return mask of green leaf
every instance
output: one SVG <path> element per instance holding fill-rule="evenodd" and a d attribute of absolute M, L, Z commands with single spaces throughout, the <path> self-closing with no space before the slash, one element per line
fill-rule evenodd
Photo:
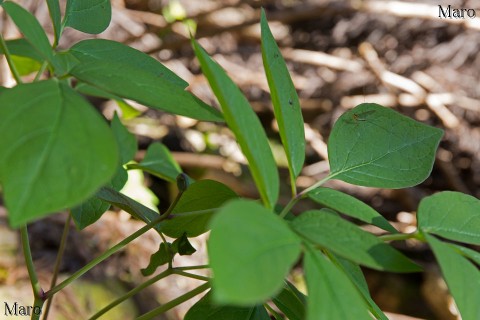
<path fill-rule="evenodd" d="M 287 281 L 286 281 L 282 290 L 277 296 L 272 299 L 272 302 L 278 307 L 280 311 L 284 313 L 286 317 L 290 320 L 301 320 L 305 319 L 306 303 L 306 298 L 294 285 Z"/>
<path fill-rule="evenodd" d="M 346 275 L 347 275 L 369 305 L 371 313 L 378 319 L 385 320 L 389 320 L 382 311 L 376 304 L 371 297 L 367 283 L 362 271 L 359 265 L 333 254 L 329 254 L 328 256 L 332 262 L 336 264 L 339 269 L 343 270 Z"/>
<path fill-rule="evenodd" d="M 255 202 L 243 200 L 232 200 L 215 214 L 211 222 L 211 231 L 208 248 L 210 263 L 214 276 L 212 283 L 215 300 L 221 303 L 228 303 L 238 305 L 250 305 L 263 302 L 280 291 L 285 277 L 300 254 L 300 238 L 292 232 L 284 220 Z"/>
<path fill-rule="evenodd" d="M 5 200 L 9 213 L 10 224 L 14 227 L 18 227 L 28 222 L 54 212 L 76 205 L 90 196 L 102 185 L 109 181 L 117 169 L 118 153 L 114 138 L 105 122 L 92 106 L 69 87 L 53 80 L 18 85 L 0 95 L 0 150 L 0 180 L 3 184 Z"/>
<path fill-rule="evenodd" d="M 441 129 L 428 126 L 400 114 L 392 110 L 373 103 L 363 103 L 342 115 L 335 123 L 328 142 L 328 149 L 331 172 L 330 176 L 356 185 L 384 188 L 403 188 L 417 185 L 423 181 L 430 175 L 435 157 L 435 153 L 443 133 Z"/>
<path fill-rule="evenodd" d="M 473 320 L 480 319 L 480 289 L 480 272 L 477 267 L 461 255 L 457 253 L 455 249 L 437 239 L 433 236 L 425 234 L 427 240 L 431 247 L 440 266 L 446 282 L 461 315 L 462 319 L 467 320 Z"/>
<path fill-rule="evenodd" d="M 174 183 L 176 182 L 176 177 L 183 172 L 178 163 L 174 159 L 170 152 L 166 146 L 159 142 L 153 142 L 148 148 L 145 156 L 143 160 L 138 164 L 133 163 L 127 165 L 127 169 L 140 169 L 151 174 L 168 181 Z"/>
<path fill-rule="evenodd" d="M 273 208 L 278 198 L 279 190 L 279 178 L 276 166 L 266 135 L 258 118 L 245 97 L 240 90 L 217 63 L 213 61 L 204 50 L 197 42 L 193 41 L 195 53 L 200 63 L 203 72 L 207 78 L 211 87 L 221 106 L 228 126 L 233 132 L 240 146 L 243 153 L 247 159 L 254 179 L 264 204 L 269 208 Z"/>
<path fill-rule="evenodd" d="M 69 52 L 56 52 L 53 57 L 52 61 L 51 61 L 53 66 L 54 66 L 55 75 L 60 78 L 65 77 L 76 65 L 80 63 L 80 61 L 73 55 Z"/>
<path fill-rule="evenodd" d="M 448 244 L 452 247 L 459 253 L 465 257 L 471 260 L 477 264 L 479 267 L 480 265 L 480 252 L 458 245 L 452 244 Z"/>
<path fill-rule="evenodd" d="M 142 276 L 149 276 L 153 274 L 159 266 L 167 263 L 171 263 L 175 254 L 172 249 L 170 243 L 161 242 L 160 246 L 158 251 L 151 255 L 149 265 L 145 268 L 141 269 Z"/>
<path fill-rule="evenodd" d="M 362 221 L 376 226 L 392 233 L 398 233 L 398 231 L 382 216 L 375 210 L 361 201 L 347 194 L 333 189 L 320 187 L 311 191 L 307 195 L 309 198 L 320 204 L 344 214 Z"/>
<path fill-rule="evenodd" d="M 72 46 L 69 51 L 79 60 L 83 63 L 98 61 L 108 64 L 113 61 L 124 65 L 128 65 L 137 69 L 142 70 L 156 77 L 164 79 L 172 83 L 177 85 L 183 89 L 187 87 L 188 83 L 182 79 L 161 63 L 147 54 L 118 42 L 104 39 L 87 39 L 79 42 Z"/>
<path fill-rule="evenodd" d="M 298 218 L 294 220 L 291 224 L 295 231 L 313 243 L 330 250 L 339 255 L 354 262 L 374 269 L 395 272 L 412 272 L 421 271 L 421 269 L 402 254 L 370 233 L 364 231 L 355 225 L 341 218 L 334 212 L 328 209 L 313 210 L 302 213 Z"/>
<path fill-rule="evenodd" d="M 115 113 L 111 123 L 111 127 L 115 138 L 119 147 L 120 151 L 120 163 L 125 164 L 134 158 L 137 151 L 137 141 L 134 135 L 128 131 L 128 130 L 121 122 L 117 114 Z"/>
<path fill-rule="evenodd" d="M 186 233 L 184 233 L 181 237 L 177 238 L 172 244 L 172 247 L 175 253 L 177 253 L 180 255 L 191 255 L 196 252 L 196 249 L 192 246 L 187 237 Z"/>
<path fill-rule="evenodd" d="M 82 82 L 78 82 L 76 86 L 75 85 L 75 90 L 83 94 L 95 97 L 105 98 L 106 99 L 115 100 L 117 104 L 121 110 L 122 118 L 126 120 L 134 118 L 140 115 L 142 113 L 136 109 L 120 97 L 118 96 Z"/>
<path fill-rule="evenodd" d="M 45 60 L 39 52 L 24 38 L 20 38 L 18 39 L 14 39 L 5 41 L 10 54 L 15 56 L 26 57 L 41 63 Z M 0 54 L 4 54 L 3 50 L 0 47 Z"/>
<path fill-rule="evenodd" d="M 23 34 L 28 42 L 34 47 L 43 58 L 50 62 L 53 57 L 53 51 L 50 44 L 48 39 L 43 29 L 37 19 L 29 12 L 19 5 L 11 1 L 7 1 L 2 4 L 3 7 L 7 13 L 12 19 L 18 28 Z"/>
<path fill-rule="evenodd" d="M 30 58 L 12 55 L 11 54 L 11 58 L 17 70 L 21 76 L 29 75 L 30 74 L 37 71 L 41 68 L 41 64 L 37 61 Z"/>
<path fill-rule="evenodd" d="M 304 264 L 308 295 L 307 312 L 307 320 L 342 319 L 361 319 L 370 320 L 372 319 L 367 310 L 367 306 L 357 289 L 350 279 L 321 253 L 309 247 L 305 253 Z"/>
<path fill-rule="evenodd" d="M 63 24 L 66 28 L 68 26 L 80 31 L 91 34 L 98 34 L 104 31 L 109 26 L 111 18 L 111 5 L 109 0 L 67 0 L 66 10 Z"/>
<path fill-rule="evenodd" d="M 213 302 L 212 292 L 210 291 L 192 307 L 190 309 L 185 316 L 183 320 L 271 320 L 266 310 L 262 305 L 245 307 L 218 305 Z"/>
<path fill-rule="evenodd" d="M 216 209 L 220 207 L 227 201 L 238 197 L 236 193 L 222 183 L 211 180 L 201 180 L 194 183 L 184 192 L 179 201 L 173 210 L 169 220 L 165 221 L 161 229 L 163 233 L 170 237 L 177 238 L 186 232 L 188 237 L 195 237 L 209 230 L 208 225 L 212 216 Z M 192 214 L 189 212 L 203 210 L 201 213 Z"/>
<path fill-rule="evenodd" d="M 284 146 L 289 165 L 291 180 L 294 189 L 296 179 L 303 167 L 305 156 L 305 139 L 303 119 L 297 93 L 284 60 L 269 28 L 264 10 L 262 8 L 261 21 L 262 57 L 271 94 L 276 121 L 277 121 L 282 142 Z"/>
<path fill-rule="evenodd" d="M 95 194 L 98 198 L 111 204 L 129 213 L 134 217 L 147 223 L 151 222 L 158 218 L 159 214 L 151 209 L 145 206 L 125 195 L 111 188 L 107 187 L 103 187 Z M 161 227 L 162 223 L 159 223 L 153 228 L 159 232 L 161 232 Z"/>
<path fill-rule="evenodd" d="M 58 43 L 62 32 L 61 17 L 60 7 L 59 0 L 47 0 L 47 3 L 49 11 L 50 18 L 51 18 L 54 30 L 55 40 L 54 42 L 56 47 Z"/>
<path fill-rule="evenodd" d="M 431 196 L 422 199 L 418 209 L 418 223 L 419 229 L 425 232 L 438 235 L 448 239 L 454 240 L 467 243 L 480 245 L 480 200 L 465 193 L 446 191 L 437 193 Z"/>
<path fill-rule="evenodd" d="M 95 195 L 90 198 L 84 202 L 78 205 L 71 209 L 71 214 L 77 228 L 81 230 L 94 223 L 110 208 L 110 203 L 104 201 L 100 199 Z M 119 166 L 116 173 L 111 182 L 107 185 L 117 191 L 121 190 L 127 181 L 127 173 L 125 169 L 121 166 Z"/>
<path fill-rule="evenodd" d="M 133 100 L 150 107 L 166 111 L 172 113 L 200 120 L 209 121 L 223 121 L 222 117 L 219 111 L 205 103 L 189 92 L 163 78 L 157 76 L 140 68 L 115 61 L 94 60 L 89 62 L 82 62 L 72 69 L 70 73 L 80 80 L 103 90 L 121 97 Z"/>

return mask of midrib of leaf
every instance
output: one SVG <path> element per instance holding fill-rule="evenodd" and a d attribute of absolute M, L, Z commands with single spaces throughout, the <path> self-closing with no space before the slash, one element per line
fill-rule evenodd
<path fill-rule="evenodd" d="M 60 120 L 62 116 L 65 109 L 63 94 L 57 84 L 56 88 L 59 92 L 61 104 L 59 110 L 57 118 L 56 118 L 52 127 L 52 133 L 49 138 L 46 145 L 43 150 L 42 154 L 40 156 L 36 166 L 33 171 L 33 172 L 30 176 L 30 183 L 28 183 L 26 188 L 21 197 L 19 201 L 20 205 L 18 212 L 22 212 L 26 202 L 24 201 L 26 197 L 30 192 L 33 186 L 34 181 L 38 178 L 38 174 L 45 164 L 49 152 L 58 133 L 58 128 L 60 124 Z"/>

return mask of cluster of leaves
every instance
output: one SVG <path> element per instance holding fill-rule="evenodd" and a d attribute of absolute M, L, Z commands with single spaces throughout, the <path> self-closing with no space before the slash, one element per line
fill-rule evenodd
<path fill-rule="evenodd" d="M 81 229 L 95 222 L 112 205 L 123 209 L 154 228 L 163 239 L 165 235 L 177 239 L 170 244 L 165 240 L 142 273 L 149 276 L 162 264 L 172 265 L 175 254 L 192 254 L 195 250 L 187 240 L 211 230 L 208 246 L 209 262 L 214 276 L 210 282 L 213 289 L 187 312 L 186 319 L 269 319 L 269 313 L 278 319 L 283 319 L 269 304 L 270 300 L 288 319 L 387 319 L 370 296 L 360 266 L 388 272 L 419 272 L 421 268 L 384 241 L 412 238 L 428 242 L 436 256 L 451 292 L 464 319 L 480 319 L 480 274 L 476 264 L 480 264 L 480 253 L 451 241 L 480 245 L 479 220 L 479 199 L 456 192 L 441 192 L 423 199 L 418 210 L 418 231 L 412 234 L 401 234 L 373 208 L 347 194 L 321 186 L 329 179 L 338 179 L 356 185 L 384 188 L 405 188 L 421 183 L 431 172 L 442 130 L 424 125 L 377 104 L 365 103 L 343 114 L 334 125 L 328 144 L 330 175 L 301 192 L 297 192 L 295 182 L 304 164 L 305 146 L 302 115 L 298 97 L 284 61 L 269 28 L 263 10 L 261 21 L 263 60 L 281 140 L 288 160 L 292 198 L 285 207 L 279 207 L 279 174 L 264 129 L 242 92 L 196 41 L 191 42 L 202 69 L 221 107 L 221 112 L 203 102 L 185 90 L 187 83 L 150 56 L 117 42 L 99 39 L 82 40 L 63 52 L 56 49 L 64 28 L 69 27 L 88 33 L 101 33 L 110 23 L 111 8 L 108 0 L 68 1 L 62 21 L 58 0 L 47 0 L 55 32 L 53 46 L 34 16 L 14 2 L 7 1 L 0 4 L 23 34 L 23 38 L 0 42 L 0 48 L 5 55 L 18 85 L 12 88 L 0 88 L 0 177 L 11 226 L 17 227 L 57 211 L 70 208 L 77 227 Z M 117 101 L 124 115 L 132 112 L 125 99 L 133 100 L 152 108 L 205 121 L 227 122 L 245 156 L 262 202 L 239 198 L 229 187 L 212 180 L 193 181 L 185 175 L 164 145 L 156 142 L 150 146 L 142 163 L 131 163 L 138 148 L 135 139 L 116 114 L 109 126 L 82 95 L 97 96 Z M 142 170 L 179 185 L 179 194 L 169 210 L 161 215 L 119 192 L 127 180 L 127 170 Z M 291 268 L 302 256 L 308 294 L 308 298 L 286 279 Z M 374 225 L 390 233 L 383 239 L 363 230 L 340 214 Z M 289 210 L 305 197 L 317 202 L 322 208 L 305 212 L 296 217 Z M 32 83 L 24 84 L 21 77 L 34 72 L 39 72 Z M 47 80 L 38 80 L 46 69 L 51 77 Z"/>

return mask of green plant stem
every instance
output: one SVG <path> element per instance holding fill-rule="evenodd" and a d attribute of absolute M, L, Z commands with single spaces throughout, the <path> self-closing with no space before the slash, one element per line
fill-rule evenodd
<path fill-rule="evenodd" d="M 306 197 L 307 193 L 317 188 L 322 185 L 326 182 L 331 179 L 335 176 L 335 174 L 333 175 L 329 175 L 321 180 L 317 182 L 313 185 L 311 186 L 299 193 L 290 200 L 284 208 L 279 215 L 283 219 L 288 213 L 293 206 L 301 199 L 305 197 Z"/>
<path fill-rule="evenodd" d="M 6 59 L 13 76 L 17 83 L 18 84 L 19 84 L 23 83 L 22 79 L 11 58 L 10 52 L 9 51 L 2 34 L 0 32 L 0 47 L 4 53 Z"/>
<path fill-rule="evenodd" d="M 336 174 L 330 174 L 324 178 L 314 184 L 306 189 L 299 193 L 298 196 L 303 197 L 309 192 L 319 187 L 329 180 L 330 180 L 335 177 L 338 173 Z"/>
<path fill-rule="evenodd" d="M 168 269 L 163 272 L 155 276 L 141 284 L 115 300 L 100 310 L 92 316 L 89 320 L 93 320 L 97 319 L 101 316 L 107 312 L 127 299 L 131 297 L 141 291 L 147 287 L 164 278 L 172 274 L 173 274 L 173 269 Z"/>
<path fill-rule="evenodd" d="M 419 232 L 418 231 L 411 233 L 407 233 L 391 234 L 379 236 L 380 239 L 384 241 L 394 241 L 405 240 L 419 237 Z"/>
<path fill-rule="evenodd" d="M 70 227 L 71 217 L 71 213 L 69 210 L 67 219 L 65 223 L 61 238 L 58 252 L 55 263 L 54 270 L 50 286 L 50 289 L 54 288 L 56 284 L 60 267 L 65 249 L 69 231 Z M 51 304 L 53 300 L 53 296 L 48 299 L 44 310 L 43 311 L 43 320 L 47 320 Z"/>
<path fill-rule="evenodd" d="M 194 266 L 189 266 L 179 267 L 175 267 L 176 270 L 187 270 L 204 269 L 209 268 L 209 265 L 196 265 Z"/>
<path fill-rule="evenodd" d="M 198 287 L 167 303 L 159 307 L 154 309 L 147 313 L 137 318 L 137 320 L 146 320 L 151 319 L 173 308 L 190 299 L 206 290 L 210 288 L 210 284 L 208 282 Z"/>
<path fill-rule="evenodd" d="M 124 248 L 129 243 L 137 238 L 168 217 L 165 215 L 161 215 L 156 219 L 149 223 L 126 238 L 121 241 L 117 244 L 109 249 L 99 256 L 91 261 L 89 263 L 59 284 L 45 293 L 46 297 L 49 298 L 59 291 L 64 288 L 72 282 L 80 277 L 94 267 L 118 251 Z"/>
<path fill-rule="evenodd" d="M 45 60 L 41 66 L 41 67 L 37 73 L 33 81 L 34 82 L 38 82 L 36 81 L 40 80 L 41 75 L 43 74 L 45 70 L 48 65 L 48 64 Z"/>
<path fill-rule="evenodd" d="M 28 232 L 26 225 L 20 228 L 22 245 L 24 256 L 31 284 L 34 296 L 34 308 L 41 310 L 43 306 L 45 300 L 45 296 L 44 292 L 39 283 L 38 279 L 33 262 L 29 241 Z M 39 313 L 32 312 L 31 319 L 34 320 L 39 320 L 41 312 Z"/>
<path fill-rule="evenodd" d="M 179 275 L 190 278 L 203 281 L 209 281 L 210 279 L 209 277 L 198 275 L 186 272 L 174 268 L 172 269 L 174 273 L 174 274 Z"/>
<path fill-rule="evenodd" d="M 283 209 L 279 215 L 281 218 L 285 218 L 285 217 L 293 206 L 300 200 L 300 198 L 298 194 L 297 196 L 293 197 L 287 204 Z"/>
<path fill-rule="evenodd" d="M 72 282 L 80 277 L 94 267 L 118 251 L 124 248 L 128 244 L 155 226 L 163 220 L 167 219 L 173 209 L 172 205 L 164 214 L 160 215 L 160 216 L 132 234 L 117 244 L 106 251 L 98 257 L 89 262 L 89 263 L 76 272 L 59 284 L 45 293 L 47 299 L 52 296 L 56 293 L 64 288 Z M 195 213 L 208 211 L 206 210 L 200 210 L 198 211 L 187 212 L 193 214 Z M 171 205 L 175 204 L 175 202 Z"/>
<path fill-rule="evenodd" d="M 44 294 L 43 290 L 40 285 L 38 279 L 33 262 L 32 256 L 30 248 L 28 233 L 27 227 L 25 226 L 20 228 L 22 244 L 23 251 L 26 264 L 34 295 L 35 298 L 44 298 Z"/>

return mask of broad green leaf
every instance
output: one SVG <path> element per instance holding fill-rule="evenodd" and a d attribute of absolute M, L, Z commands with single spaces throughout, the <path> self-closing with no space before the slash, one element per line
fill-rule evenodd
<path fill-rule="evenodd" d="M 221 106 L 224 116 L 229 128 L 232 130 L 240 146 L 243 153 L 248 161 L 251 172 L 264 204 L 269 208 L 273 208 L 278 198 L 279 190 L 279 178 L 276 166 L 266 135 L 258 118 L 245 97 L 240 90 L 228 76 L 225 72 L 205 51 L 195 40 L 193 43 L 195 53 L 200 63 L 203 72 L 208 80 L 211 87 Z"/>
<path fill-rule="evenodd" d="M 188 187 L 173 210 L 169 220 L 165 221 L 162 227 L 162 232 L 168 236 L 176 238 L 186 232 L 188 237 L 195 237 L 209 230 L 208 225 L 212 216 L 216 209 L 220 207 L 227 201 L 238 197 L 235 192 L 223 184 L 219 182 L 211 180 L 201 180 L 194 183 Z M 203 210 L 202 212 L 193 214 L 188 212 Z"/>
<path fill-rule="evenodd" d="M 128 130 L 121 122 L 117 114 L 115 113 L 111 123 L 111 127 L 115 138 L 119 147 L 120 153 L 120 163 L 125 164 L 134 158 L 137 151 L 137 141 L 134 135 L 128 131 Z"/>
<path fill-rule="evenodd" d="M 103 90 L 121 97 L 133 100 L 150 107 L 166 111 L 175 114 L 206 121 L 223 121 L 221 113 L 219 111 L 203 102 L 191 93 L 184 90 L 176 84 L 135 66 L 130 65 L 116 61 L 94 60 L 86 62 L 82 62 L 73 68 L 70 73 L 80 80 Z"/>
<path fill-rule="evenodd" d="M 300 254 L 300 239 L 288 226 L 285 221 L 259 204 L 254 202 L 243 200 L 233 200 L 220 209 L 213 217 L 211 223 L 211 231 L 208 248 L 210 263 L 214 276 L 212 280 L 212 286 L 215 300 L 221 303 L 240 305 L 250 305 L 263 302 L 280 291 L 284 279 Z"/>
<path fill-rule="evenodd" d="M 418 209 L 418 223 L 419 229 L 425 232 L 438 235 L 449 239 L 467 243 L 480 245 L 480 200 L 465 193 L 446 191 L 437 193 L 422 200 Z"/>
<path fill-rule="evenodd" d="M 170 243 L 161 242 L 160 246 L 158 251 L 151 255 L 149 263 L 146 268 L 141 269 L 142 276 L 149 276 L 153 274 L 159 266 L 167 263 L 171 263 L 175 254 L 172 249 Z"/>
<path fill-rule="evenodd" d="M 66 52 L 56 52 L 53 57 L 51 62 L 54 68 L 55 75 L 60 78 L 65 77 L 76 65 L 80 63 L 80 61 L 73 55 L 69 52 L 68 51 Z"/>
<path fill-rule="evenodd" d="M 431 247 L 440 266 L 445 280 L 457 306 L 463 320 L 475 320 L 480 319 L 480 272 L 478 268 L 460 254 L 458 254 L 454 248 L 430 235 L 424 234 Z"/>
<path fill-rule="evenodd" d="M 61 17 L 60 7 L 59 0 L 47 0 L 48 10 L 49 8 L 49 14 L 52 21 L 54 31 L 55 41 L 54 40 L 55 46 L 58 44 L 60 37 L 62 32 Z"/>
<path fill-rule="evenodd" d="M 63 24 L 66 28 L 68 26 L 80 31 L 91 34 L 98 34 L 104 31 L 109 26 L 111 18 L 111 7 L 110 0 L 67 0 L 66 10 Z"/>
<path fill-rule="evenodd" d="M 282 290 L 277 296 L 272 299 L 272 301 L 285 316 L 290 320 L 302 320 L 305 318 L 306 304 L 306 298 L 294 285 L 287 281 L 286 281 Z"/>
<path fill-rule="evenodd" d="M 10 88 L 8 88 L 1 86 L 0 87 L 0 94 L 3 93 L 3 92 L 8 90 Z"/>
<path fill-rule="evenodd" d="M 320 252 L 309 247 L 305 253 L 304 264 L 308 295 L 307 306 L 307 320 L 342 319 L 361 319 L 370 320 L 372 319 L 367 310 L 368 307 L 357 289 L 344 272 L 339 269 Z"/>
<path fill-rule="evenodd" d="M 75 90 L 81 93 L 86 95 L 108 99 L 115 100 L 117 104 L 121 110 L 122 114 L 122 118 L 126 120 L 134 118 L 140 115 L 142 113 L 136 109 L 120 97 L 118 96 L 100 89 L 82 82 L 80 82 L 75 86 Z"/>
<path fill-rule="evenodd" d="M 304 163 L 305 155 L 305 139 L 303 119 L 297 93 L 284 60 L 269 28 L 264 10 L 262 8 L 261 19 L 262 58 L 269 86 L 276 120 L 277 121 L 282 142 L 284 146 L 286 155 L 288 160 L 292 186 L 294 189 L 296 179 L 300 173 Z"/>
<path fill-rule="evenodd" d="M 69 51 L 78 59 L 84 63 L 95 61 L 102 61 L 107 64 L 111 61 L 113 61 L 140 69 L 157 77 L 162 78 L 172 83 L 177 85 L 183 89 L 187 87 L 188 83 L 182 79 L 161 63 L 147 54 L 123 44 L 115 41 L 103 39 L 87 39 L 79 42 L 72 46 Z"/>
<path fill-rule="evenodd" d="M 356 185 L 385 188 L 403 188 L 413 186 L 422 182 L 430 175 L 435 157 L 435 153 L 443 133 L 441 129 L 428 126 L 400 114 L 392 110 L 373 103 L 363 103 L 342 115 L 335 123 L 328 142 L 328 149 L 331 172 L 330 176 Z"/>
<path fill-rule="evenodd" d="M 480 252 L 458 245 L 452 244 L 448 244 L 452 247 L 465 257 L 471 260 L 477 264 L 479 267 L 480 265 Z"/>
<path fill-rule="evenodd" d="M 352 262 L 337 255 L 329 254 L 328 256 L 332 262 L 336 264 L 339 269 L 343 270 L 345 274 L 349 277 L 352 282 L 357 288 L 369 306 L 371 313 L 378 319 L 385 320 L 389 320 L 382 311 L 376 304 L 371 297 L 367 283 L 362 271 L 358 264 Z"/>
<path fill-rule="evenodd" d="M 14 39 L 5 41 L 10 54 L 15 56 L 26 57 L 39 62 L 43 62 L 45 60 L 39 52 L 24 38 Z M 4 54 L 3 50 L 0 47 L 0 54 Z"/>
<path fill-rule="evenodd" d="M 103 187 L 95 194 L 98 198 L 111 204 L 129 213 L 134 217 L 147 223 L 151 222 L 158 218 L 159 214 L 151 209 L 145 206 L 125 195 L 111 188 L 107 187 Z M 160 233 L 162 222 L 154 227 Z"/>
<path fill-rule="evenodd" d="M 78 205 L 71 209 L 71 214 L 77 228 L 81 230 L 94 223 L 110 208 L 110 203 L 104 201 L 100 199 L 95 195 L 79 205 Z M 121 166 L 119 166 L 115 175 L 111 181 L 106 185 L 117 191 L 121 190 L 127 181 L 127 173 L 125 169 Z"/>
<path fill-rule="evenodd" d="M 116 171 L 118 160 L 118 150 L 112 134 L 105 122 L 92 106 L 69 87 L 53 80 L 19 85 L 0 94 L 0 151 L 0 180 L 3 186 L 5 200 L 9 214 L 10 225 L 18 227 L 28 222 L 54 212 L 76 205 L 90 196 L 102 185 L 108 182 Z"/>
<path fill-rule="evenodd" d="M 30 58 L 12 55 L 11 54 L 11 58 L 18 72 L 21 76 L 27 75 L 37 71 L 41 68 L 41 64 L 37 61 Z"/>
<path fill-rule="evenodd" d="M 28 42 L 41 54 L 43 58 L 49 61 L 53 58 L 53 51 L 50 44 L 48 39 L 43 29 L 37 19 L 29 12 L 19 5 L 11 1 L 7 1 L 2 4 L 3 7 L 7 13 L 12 19 L 18 28 L 23 34 Z"/>
<path fill-rule="evenodd" d="M 333 189 L 320 187 L 311 191 L 307 195 L 308 197 L 318 203 L 344 214 L 362 221 L 376 226 L 392 233 L 398 233 L 398 231 L 382 216 L 375 210 L 363 202 L 347 194 Z"/>
<path fill-rule="evenodd" d="M 243 307 L 223 305 L 219 305 L 214 303 L 211 291 L 190 308 L 183 320 L 271 320 L 265 308 L 261 305 L 255 306 Z"/>
<path fill-rule="evenodd" d="M 127 165 L 127 169 L 140 169 L 151 174 L 156 176 L 160 178 L 175 183 L 178 175 L 182 173 L 182 170 L 178 164 L 174 159 L 167 147 L 161 143 L 157 142 L 153 142 L 148 148 L 145 156 L 143 160 L 138 164 L 133 163 Z"/>
<path fill-rule="evenodd" d="M 338 255 L 354 262 L 374 269 L 395 272 L 412 272 L 421 271 L 421 269 L 402 254 L 370 233 L 364 231 L 357 226 L 341 218 L 334 212 L 328 209 L 312 210 L 303 213 L 291 223 L 294 230 L 313 243 L 322 247 L 330 250 Z"/>

